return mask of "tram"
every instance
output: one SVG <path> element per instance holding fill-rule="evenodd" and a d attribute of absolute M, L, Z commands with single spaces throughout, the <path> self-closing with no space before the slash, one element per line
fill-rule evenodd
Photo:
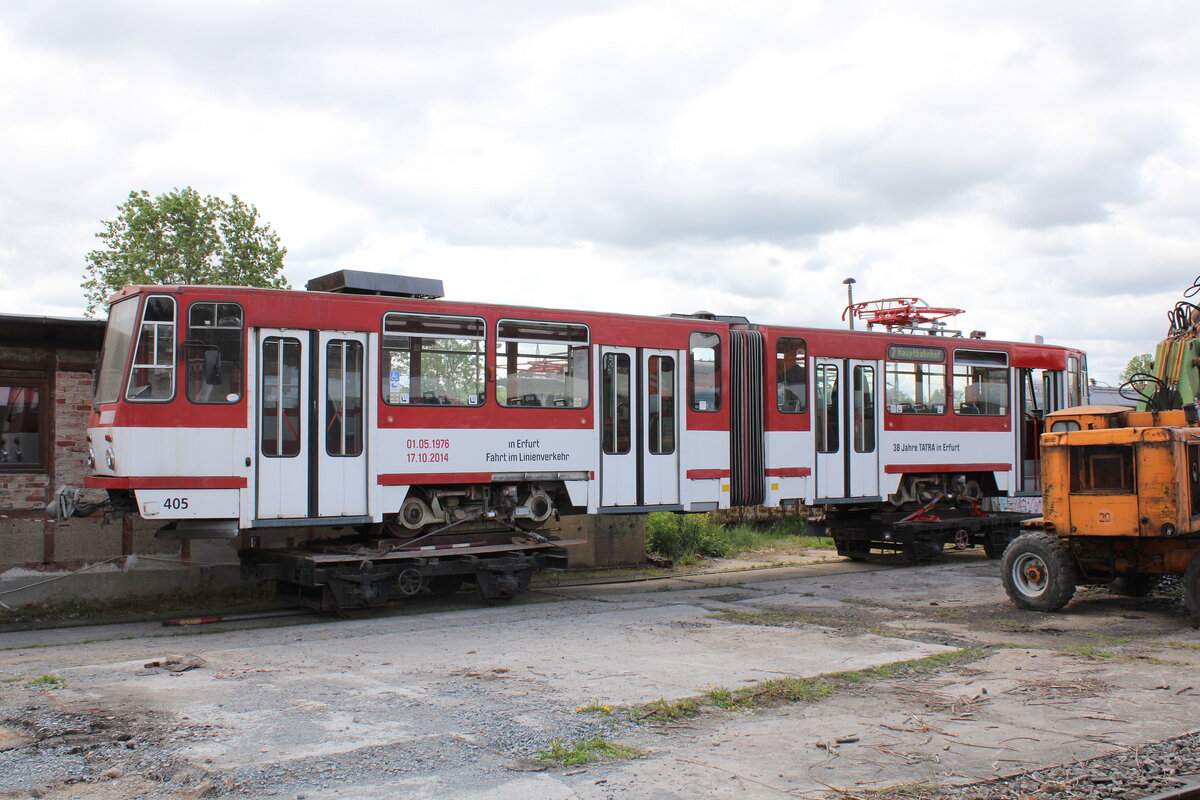
<path fill-rule="evenodd" d="M 705 312 L 654 317 L 443 300 L 440 281 L 344 270 L 310 281 L 305 291 L 206 286 L 136 286 L 113 295 L 88 432 L 90 487 L 107 490 L 111 502 L 180 536 L 234 537 L 279 528 L 351 527 L 394 542 L 484 524 L 504 526 L 510 546 L 524 534 L 545 545 L 537 530 L 558 515 L 706 511 L 741 505 L 802 505 L 832 508 L 850 517 L 922 505 L 938 495 L 985 498 L 1039 493 L 1037 443 L 1045 413 L 1085 402 L 1087 364 L 1082 351 L 1059 346 L 992 341 L 888 318 L 885 331 L 837 330 L 761 324 Z"/>

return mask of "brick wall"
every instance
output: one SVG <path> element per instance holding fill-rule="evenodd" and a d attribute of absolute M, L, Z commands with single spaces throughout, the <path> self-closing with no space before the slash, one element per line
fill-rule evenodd
<path fill-rule="evenodd" d="M 43 399 L 43 424 L 48 425 L 44 469 L 21 472 L 0 470 L 0 572 L 15 566 L 40 568 L 69 567 L 132 554 L 181 555 L 180 543 L 157 540 L 152 535 L 158 525 L 117 517 L 106 521 L 100 516 L 56 522 L 44 510 L 61 485 L 81 487 L 88 471 L 86 432 L 93 392 L 92 372 L 98 359 L 99 337 L 85 346 L 76 341 L 56 343 L 55 331 L 33 336 L 15 336 L 14 340 L 0 341 L 0 363 L 12 370 L 35 371 L 45 378 L 50 395 Z M 104 491 L 88 491 L 87 500 L 104 499 Z"/>
<path fill-rule="evenodd" d="M 81 487 L 88 470 L 86 462 L 88 448 L 86 440 L 86 429 L 90 413 L 92 394 L 92 377 L 90 372 L 68 371 L 59 370 L 55 374 L 53 404 L 53 438 L 51 445 L 53 450 L 54 478 L 57 483 Z"/>

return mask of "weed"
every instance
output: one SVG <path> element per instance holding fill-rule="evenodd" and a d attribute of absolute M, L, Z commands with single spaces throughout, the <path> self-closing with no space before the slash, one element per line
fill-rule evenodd
<path fill-rule="evenodd" d="M 766 526 L 743 524 L 725 527 L 706 514 L 682 515 L 657 511 L 647 516 L 647 550 L 672 559 L 678 564 L 694 563 L 701 556 L 720 558 L 728 557 L 741 553 L 780 550 L 793 553 L 811 549 L 834 549 L 832 538 L 805 535 L 805 521 L 796 517 L 780 520 Z"/>
<path fill-rule="evenodd" d="M 944 618 L 960 618 L 964 616 L 966 612 L 962 609 L 954 608 L 945 608 L 937 610 L 934 614 L 935 617 Z"/>
<path fill-rule="evenodd" d="M 671 721 L 700 714 L 700 703 L 694 698 L 684 698 L 673 702 L 662 699 L 645 705 L 633 712 L 636 719 L 654 719 L 658 721 Z"/>
<path fill-rule="evenodd" d="M 957 664 L 964 663 L 985 657 L 989 652 L 972 646 L 934 654 L 923 658 L 907 660 L 865 669 L 825 674 L 812 677 L 778 678 L 733 689 L 715 687 L 701 697 L 684 698 L 671 702 L 662 699 L 631 710 L 631 716 L 637 720 L 653 719 L 657 721 L 670 721 L 702 713 L 702 703 L 725 709 L 780 705 L 785 703 L 812 702 L 831 696 L 840 690 L 871 682 L 910 676 Z"/>
<path fill-rule="evenodd" d="M 632 759 L 643 757 L 643 753 L 635 748 L 610 742 L 600 737 L 596 737 L 575 742 L 572 746 L 564 745 L 561 739 L 554 740 L 547 751 L 538 754 L 538 758 L 557 763 L 564 767 L 578 766 L 600 760 Z"/>
<path fill-rule="evenodd" d="M 22 678 L 16 677 L 11 677 L 9 678 L 0 679 L 0 684 L 10 684 L 20 682 Z"/>
<path fill-rule="evenodd" d="M 43 687 L 49 689 L 56 689 L 66 687 L 66 681 L 61 677 L 49 674 L 45 674 L 39 677 L 29 680 L 26 685 Z"/>
<path fill-rule="evenodd" d="M 1200 650 L 1200 643 L 1183 642 L 1176 640 L 1166 640 L 1158 643 L 1161 647 L 1175 649 L 1196 650 Z"/>
<path fill-rule="evenodd" d="M 705 698 L 709 704 L 725 710 L 734 710 L 740 708 L 734 699 L 734 694 L 732 690 L 724 687 L 714 687 L 706 693 Z"/>
<path fill-rule="evenodd" d="M 608 716 L 613 713 L 613 706 L 607 704 L 603 704 L 598 701 L 594 701 L 590 703 L 576 708 L 576 713 L 588 713 Z"/>

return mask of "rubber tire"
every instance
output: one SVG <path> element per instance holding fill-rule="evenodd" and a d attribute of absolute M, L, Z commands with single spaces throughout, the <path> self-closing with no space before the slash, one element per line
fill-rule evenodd
<path fill-rule="evenodd" d="M 1142 574 L 1129 574 L 1118 576 L 1108 584 L 1109 593 L 1125 597 L 1143 597 L 1149 594 L 1154 581 L 1153 576 Z"/>
<path fill-rule="evenodd" d="M 1189 564 L 1184 573 L 1182 579 L 1185 604 L 1192 618 L 1193 626 L 1200 628 L 1200 555 L 1196 555 Z"/>
<path fill-rule="evenodd" d="M 1002 555 L 1002 552 L 998 552 L 990 534 L 985 533 L 982 544 L 985 556 L 988 560 L 994 560 L 998 558 Z"/>
<path fill-rule="evenodd" d="M 1006 593 L 1015 604 L 1023 609 L 1039 611 L 1053 611 L 1061 609 L 1072 599 L 1078 577 L 1078 569 L 1074 558 L 1066 544 L 1056 536 L 1043 532 L 1034 532 L 1020 535 L 1006 549 L 1001 563 L 1002 579 Z"/>

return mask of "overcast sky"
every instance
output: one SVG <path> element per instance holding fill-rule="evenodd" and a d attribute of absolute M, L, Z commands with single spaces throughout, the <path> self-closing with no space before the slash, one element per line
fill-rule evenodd
<path fill-rule="evenodd" d="M 764 322 L 839 327 L 847 276 L 856 278 L 856 299 L 911 295 L 966 310 L 955 326 L 1001 338 L 1075 345 L 1089 350 L 1093 377 L 1113 381 L 1132 354 L 1150 351 L 1166 330 L 1166 312 L 1200 273 L 1200 5 L 1170 2 L 829 2 L 533 2 L 355 2 L 39 0 L 0 7 L 0 312 L 78 316 L 85 305 L 79 285 L 94 235 L 134 188 L 157 194 L 185 186 L 254 203 L 288 248 L 285 274 L 294 287 L 334 269 L 350 268 L 442 278 L 450 298 L 654 314 L 704 309 Z"/>

